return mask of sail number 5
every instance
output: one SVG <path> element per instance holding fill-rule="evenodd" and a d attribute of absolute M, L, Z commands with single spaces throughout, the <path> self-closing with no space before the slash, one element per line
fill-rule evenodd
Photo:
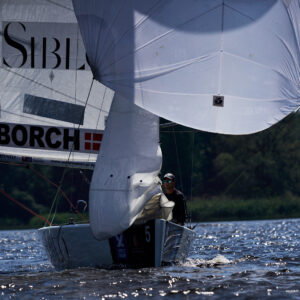
<path fill-rule="evenodd" d="M 150 243 L 151 241 L 151 236 L 150 227 L 151 226 L 147 225 L 145 227 L 145 239 L 147 243 Z"/>

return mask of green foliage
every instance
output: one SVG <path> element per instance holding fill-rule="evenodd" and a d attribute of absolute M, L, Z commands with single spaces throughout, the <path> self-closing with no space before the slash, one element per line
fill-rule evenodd
<path fill-rule="evenodd" d="M 85 181 L 80 170 L 74 169 L 64 170 L 63 168 L 43 166 L 12 166 L 4 164 L 0 165 L 1 174 L 0 179 L 0 188 L 13 198 L 28 208 L 36 213 L 48 216 L 52 203 L 57 204 L 53 206 L 52 213 L 55 211 L 58 212 L 55 221 L 58 224 L 68 221 L 69 216 L 58 214 L 67 212 L 76 217 L 69 203 L 66 199 L 67 197 L 73 206 L 76 207 L 77 201 L 81 199 L 87 200 L 88 196 L 88 185 Z M 11 227 L 15 228 L 25 224 L 32 224 L 32 226 L 37 227 L 44 225 L 44 221 L 36 221 L 40 219 L 35 217 L 33 221 L 31 221 L 33 215 L 5 197 L 4 195 L 0 194 L 0 200 L 2 204 L 2 208 L 0 211 L 0 226 L 7 228 Z M 57 193 L 57 187 L 63 178 L 64 179 L 61 189 L 66 196 L 59 191 Z M 88 171 L 84 171 L 86 177 L 90 178 L 92 172 Z"/>
<path fill-rule="evenodd" d="M 181 137 L 187 129 L 176 125 L 174 129 L 162 131 L 162 148 L 164 156 L 163 172 L 171 171 L 177 175 L 177 184 L 189 198 L 193 196 L 224 196 L 243 199 L 254 198 L 277 197 L 289 192 L 300 197 L 300 113 L 290 116 L 268 130 L 255 134 L 243 136 L 236 136 L 222 135 L 192 131 L 185 133 L 185 138 Z"/>
<path fill-rule="evenodd" d="M 53 225 L 59 225 L 68 224 L 73 222 L 78 223 L 86 222 L 88 221 L 88 217 L 86 214 L 76 215 L 78 214 L 68 213 L 57 213 L 54 218 L 53 221 Z M 34 217 L 30 219 L 29 224 L 30 228 L 39 228 L 45 226 L 45 222 L 39 218 L 38 217 Z M 49 216 L 45 214 L 43 217 L 46 218 Z"/>
<path fill-rule="evenodd" d="M 188 207 L 193 221 L 203 222 L 212 221 L 243 220 L 291 218 L 300 218 L 300 197 L 298 197 L 288 194 L 281 197 L 267 198 L 243 199 L 224 197 L 198 198 L 188 203 Z"/>
<path fill-rule="evenodd" d="M 299 217 L 300 179 L 300 113 L 290 116 L 271 128 L 260 133 L 246 136 L 231 136 L 214 134 L 192 130 L 181 126 L 177 126 L 161 130 L 161 144 L 163 155 L 163 162 L 162 173 L 171 172 L 177 176 L 177 185 L 191 201 L 190 203 L 193 214 L 199 221 L 247 218 Z M 88 185 L 84 177 L 91 178 L 91 172 L 84 171 L 85 176 L 78 170 L 41 166 L 23 167 L 0 164 L 0 188 L 35 212 L 46 216 L 49 212 L 52 205 L 56 199 L 52 212 L 57 212 L 56 224 L 67 222 L 70 216 L 61 213 L 73 213 L 66 196 L 74 207 L 79 199 L 88 200 Z M 2 206 L 0 213 L 0 226 L 10 226 L 17 227 L 29 223 L 36 228 L 43 225 L 28 212 L 18 206 L 0 194 L 0 199 Z M 61 188 L 65 194 L 57 192 L 57 186 L 62 182 Z"/>

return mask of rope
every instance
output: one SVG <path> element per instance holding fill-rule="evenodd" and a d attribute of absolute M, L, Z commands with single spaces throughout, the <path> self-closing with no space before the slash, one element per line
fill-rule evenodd
<path fill-rule="evenodd" d="M 193 198 L 193 179 L 194 163 L 194 153 L 195 137 L 195 132 L 193 132 L 192 135 L 192 149 L 191 166 L 191 181 L 190 196 L 190 200 L 194 199 Z"/>
<path fill-rule="evenodd" d="M 51 185 L 57 188 L 59 188 L 59 185 L 55 183 L 45 176 L 40 172 L 35 169 L 31 166 L 28 166 L 28 168 L 32 171 L 38 176 L 43 179 Z M 71 207 L 75 210 L 75 207 L 71 201 L 67 196 L 63 190 L 61 188 L 60 191 L 62 195 L 67 201 Z"/>
<path fill-rule="evenodd" d="M 4 190 L 0 189 L 0 193 L 2 193 L 5 197 L 13 202 L 27 211 L 33 215 L 46 222 L 45 223 L 45 224 L 52 225 L 52 221 L 51 223 L 49 220 L 42 216 L 36 213 L 32 210 L 23 204 L 6 193 Z"/>
<path fill-rule="evenodd" d="M 195 133 L 193 130 L 192 135 L 192 146 L 191 153 L 192 151 L 191 162 L 191 168 L 190 191 L 190 201 L 192 201 L 193 197 L 193 180 L 194 162 L 194 155 L 195 137 Z M 192 228 L 191 221 L 192 223 L 192 216 L 190 212 L 190 211 L 187 210 L 187 219 L 190 224 L 189 225 L 190 228 Z"/>
<path fill-rule="evenodd" d="M 179 174 L 180 188 L 183 189 L 182 178 L 181 169 L 179 157 L 178 150 L 177 141 L 174 126 L 173 129 L 173 133 L 174 141 L 175 145 L 176 157 L 178 168 L 179 169 L 178 172 Z"/>
<path fill-rule="evenodd" d="M 20 164 L 9 162 L 1 162 L 0 160 L 0 164 L 10 165 L 14 166 L 23 167 L 30 169 L 32 171 L 38 176 L 43 179 L 48 183 L 53 186 L 57 188 L 59 187 L 59 185 L 55 183 L 48 178 L 40 172 L 35 169 L 31 166 L 26 164 Z M 76 210 L 75 206 L 73 204 L 64 191 L 61 189 L 60 191 L 62 195 L 67 201 L 74 210 Z"/>
<path fill-rule="evenodd" d="M 0 164 L 10 165 L 14 166 L 23 167 L 27 168 L 34 172 L 37 176 L 43 179 L 48 183 L 58 189 L 59 191 L 69 204 L 75 213 L 82 219 L 84 219 L 84 217 L 76 208 L 63 190 L 59 187 L 59 185 L 55 183 L 45 176 L 40 172 L 35 169 L 31 166 L 26 164 L 20 164 L 14 163 L 8 162 L 10 163 L 4 162 L 0 162 Z M 50 216 L 51 215 L 48 215 L 48 220 Z M 45 222 L 44 226 L 46 224 Z"/>
<path fill-rule="evenodd" d="M 59 191 L 62 191 L 61 188 L 63 182 L 66 174 L 66 168 L 64 168 L 59 184 L 57 187 L 57 190 L 52 203 L 48 217 L 49 219 L 52 212 L 54 206 L 55 204 L 55 210 L 53 214 L 53 217 L 51 223 L 54 219 L 56 214 L 57 204 L 57 202 Z M 82 121 L 84 117 L 84 113 L 88 102 L 93 85 L 94 81 L 94 77 L 91 83 L 87 97 L 87 99 L 85 103 L 84 108 L 82 115 Z M 70 150 L 69 155 L 67 161 L 68 162 L 70 161 L 71 155 L 73 152 L 74 144 L 73 144 Z M 80 126 L 80 123 L 77 127 L 78 130 L 81 125 Z"/>
<path fill-rule="evenodd" d="M 26 165 L 21 163 L 20 164 L 11 162 L 4 162 L 0 161 L 0 164 L 10 165 L 15 166 L 20 166 L 24 167 Z"/>
<path fill-rule="evenodd" d="M 50 211 L 48 215 L 48 219 L 44 218 L 46 220 L 44 226 L 47 224 L 50 225 L 52 224 L 55 217 L 57 208 L 57 204 L 58 194 L 61 193 L 65 199 L 66 199 L 70 206 L 74 211 L 76 213 L 82 217 L 76 209 L 74 205 L 61 188 L 63 182 L 65 177 L 66 171 L 66 167 L 64 170 L 59 183 L 58 185 L 56 184 L 46 177 L 39 172 L 28 165 L 14 163 L 10 163 L 0 162 L 0 163 L 4 164 L 27 167 L 30 169 L 40 177 L 47 181 L 49 183 L 57 188 L 54 198 L 51 205 Z M 94 78 L 91 83 L 86 102 L 85 101 L 84 111 L 85 111 L 92 88 L 94 82 Z M 68 157 L 67 162 L 69 162 L 72 154 L 74 145 L 73 145 L 71 149 Z M 51 222 L 47 221 L 49 220 L 52 213 L 55 204 L 55 209 Z M 84 118 L 84 114 L 83 112 L 82 119 Z M 77 128 L 78 130 L 80 126 L 80 123 Z M 29 209 L 24 208 L 27 210 Z"/>

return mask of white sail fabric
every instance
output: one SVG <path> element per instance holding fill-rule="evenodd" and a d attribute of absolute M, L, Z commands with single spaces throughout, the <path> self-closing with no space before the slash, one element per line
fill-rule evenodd
<path fill-rule="evenodd" d="M 160 182 L 157 177 L 161 167 L 161 150 L 159 144 L 159 118 L 152 114 L 136 106 L 131 99 L 129 100 L 115 94 L 108 119 L 103 141 L 95 167 L 90 188 L 89 210 L 89 214 L 91 226 L 94 236 L 101 240 L 115 235 L 125 230 L 132 224 L 143 209 L 147 201 L 151 199 L 153 195 L 161 192 Z"/>
<path fill-rule="evenodd" d="M 28 0 L 24 1 L 14 0 L 0 0 L 0 28 L 1 32 L 0 45 L 0 155 L 0 160 L 17 160 L 21 157 L 28 162 L 33 161 L 40 162 L 48 160 L 50 164 L 69 161 L 73 166 L 95 162 L 98 153 L 105 124 L 105 118 L 108 113 L 113 95 L 112 91 L 95 81 L 86 60 L 85 50 L 83 44 L 71 0 Z"/>
<path fill-rule="evenodd" d="M 205 131 L 232 134 L 248 134 L 265 129 L 299 108 L 300 104 L 300 7 L 300 0 L 152 0 L 130 0 L 126 1 L 114 0 L 91 0 L 87 1 L 73 0 L 74 8 L 95 78 L 148 111 L 177 123 Z"/>
<path fill-rule="evenodd" d="M 115 235 L 130 226 L 155 189 L 155 179 L 160 166 L 159 149 L 156 139 L 155 117 L 151 113 L 190 127 L 211 132 L 234 134 L 248 134 L 265 129 L 300 107 L 300 43 L 300 0 L 127 0 L 91 0 L 87 1 L 73 0 L 74 8 L 86 49 L 91 69 L 96 79 L 114 90 L 116 94 L 103 143 L 93 176 L 90 194 L 90 209 L 91 225 L 95 236 L 100 239 Z M 135 104 L 150 112 L 137 108 Z"/>

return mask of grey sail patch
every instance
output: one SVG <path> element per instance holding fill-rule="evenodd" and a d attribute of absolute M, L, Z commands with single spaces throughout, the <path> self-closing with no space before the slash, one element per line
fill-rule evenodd
<path fill-rule="evenodd" d="M 68 103 L 47 98 L 39 97 L 27 94 L 24 94 L 24 101 L 23 112 L 29 114 L 52 119 L 68 122 L 80 125 L 83 125 L 84 121 L 84 113 L 85 109 L 84 106 Z"/>
<path fill-rule="evenodd" d="M 224 96 L 223 96 L 217 95 L 219 96 L 213 96 L 213 105 L 216 106 L 220 107 L 224 107 Z"/>

